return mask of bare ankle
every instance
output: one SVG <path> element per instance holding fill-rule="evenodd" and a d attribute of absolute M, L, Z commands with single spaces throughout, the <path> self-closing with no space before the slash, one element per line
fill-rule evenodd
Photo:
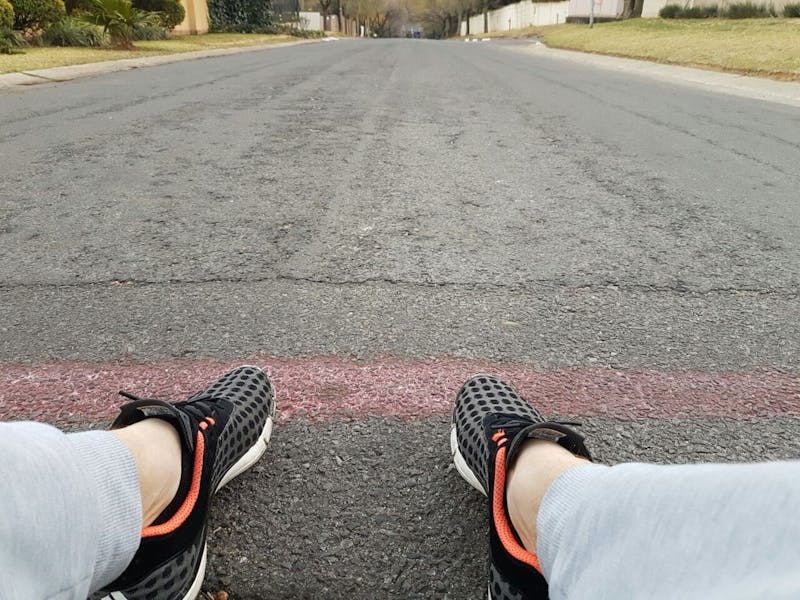
<path fill-rule="evenodd" d="M 511 522 L 524 547 L 531 553 L 536 553 L 537 532 L 536 525 L 539 508 L 547 490 L 556 478 L 566 470 L 586 464 L 587 460 L 574 455 L 554 442 L 539 440 L 531 440 L 523 446 L 507 476 L 506 491 L 506 501 Z"/>
<path fill-rule="evenodd" d="M 174 498 L 180 485 L 182 464 L 182 453 L 180 441 L 177 432 L 173 426 L 161 419 L 152 418 L 140 421 L 132 425 L 111 431 L 130 449 L 136 462 L 142 502 L 143 520 L 143 527 L 150 525 Z"/>

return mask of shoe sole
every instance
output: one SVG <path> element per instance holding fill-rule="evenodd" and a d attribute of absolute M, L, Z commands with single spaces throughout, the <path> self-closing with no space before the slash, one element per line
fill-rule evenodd
<path fill-rule="evenodd" d="M 233 479 L 253 466 L 259 460 L 266 450 L 271 437 L 273 425 L 273 419 L 270 415 L 267 419 L 264 427 L 256 443 L 227 471 L 218 485 L 214 492 L 218 491 Z"/>
<path fill-rule="evenodd" d="M 227 471 L 214 491 L 216 493 L 229 482 L 233 479 L 253 466 L 260 458 L 264 453 L 270 440 L 273 427 L 273 415 L 268 416 L 263 429 L 257 440 L 245 454 Z M 242 365 L 239 369 L 250 368 L 264 372 L 260 367 L 253 365 Z M 273 413 L 277 404 L 273 386 Z"/>
<path fill-rule="evenodd" d="M 256 443 L 227 471 L 214 491 L 215 494 L 230 481 L 250 468 L 258 461 L 265 452 L 271 437 L 273 426 L 273 417 L 269 415 Z M 196 575 L 187 593 L 179 600 L 195 600 L 199 594 L 201 590 L 206 568 L 207 550 L 207 542 L 204 542 L 204 546 L 200 564 Z M 105 596 L 99 600 L 129 600 L 122 592 L 113 592 L 109 595 Z M 273 398 L 273 407 L 276 402 Z"/>
<path fill-rule="evenodd" d="M 207 543 L 204 543 L 200 566 L 199 567 L 198 574 L 192 583 L 188 592 L 188 593 L 179 600 L 194 600 L 200 593 L 205 573 L 207 556 Z M 100 600 L 128 600 L 127 596 L 121 592 L 115 591 L 101 598 Z"/>

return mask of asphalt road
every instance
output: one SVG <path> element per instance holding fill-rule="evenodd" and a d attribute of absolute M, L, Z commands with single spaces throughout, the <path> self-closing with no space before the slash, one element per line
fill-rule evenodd
<path fill-rule="evenodd" d="M 127 364 L 204 360 L 225 362 L 332 357 L 377 366 L 394 357 L 410 361 L 480 361 L 538 372 L 668 374 L 690 387 L 698 373 L 719 377 L 713 393 L 722 406 L 731 374 L 760 383 L 780 374 L 779 402 L 741 411 L 739 406 L 695 416 L 681 398 L 658 397 L 658 418 L 612 406 L 587 423 L 593 450 L 603 460 L 748 460 L 796 457 L 800 454 L 800 119 L 798 109 L 594 68 L 521 51 L 517 45 L 394 40 L 321 43 L 166 65 L 0 94 L 0 366 Z M 302 416 L 282 421 L 264 463 L 222 492 L 215 508 L 207 590 L 226 589 L 233 598 L 482 598 L 485 524 L 483 504 L 449 467 L 446 414 L 436 411 L 415 418 L 374 415 Z M 0 417 L 13 418 L 15 408 L 0 395 Z M 404 403 L 402 387 L 377 403 Z"/>

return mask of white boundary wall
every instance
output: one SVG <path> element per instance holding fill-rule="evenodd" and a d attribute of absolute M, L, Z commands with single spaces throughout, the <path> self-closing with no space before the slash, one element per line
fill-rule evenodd
<path fill-rule="evenodd" d="M 529 0 L 510 5 L 488 12 L 488 32 L 507 31 L 513 29 L 520 29 L 535 25 L 548 25 L 565 23 L 568 14 L 569 0 L 558 2 L 533 2 Z M 479 35 L 484 33 L 484 17 L 482 13 L 469 18 L 469 29 L 470 35 Z M 467 31 L 466 21 L 462 21 L 460 25 L 460 35 L 466 35 Z"/>
<path fill-rule="evenodd" d="M 300 22 L 300 28 L 305 30 L 318 31 L 323 31 L 322 17 L 319 12 L 310 12 L 302 11 L 299 12 Z"/>
<path fill-rule="evenodd" d="M 621 19 L 624 9 L 624 0 L 595 0 L 594 13 L 594 18 L 613 19 Z M 579 17 L 588 18 L 590 14 L 592 0 L 570 0 L 569 15 L 573 17 Z M 672 0 L 681 2 L 685 0 Z"/>

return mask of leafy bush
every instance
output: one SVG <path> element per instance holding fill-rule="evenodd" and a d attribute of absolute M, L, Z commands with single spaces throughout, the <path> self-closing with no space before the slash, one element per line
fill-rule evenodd
<path fill-rule="evenodd" d="M 134 8 L 130 0 L 92 0 L 90 7 L 87 12 L 81 15 L 80 19 L 88 23 L 102 27 L 103 33 L 109 35 L 113 46 L 124 49 L 131 48 L 134 37 L 134 29 L 139 26 L 153 25 L 157 19 L 157 15 Z"/>
<path fill-rule="evenodd" d="M 106 45 L 106 38 L 102 31 L 98 27 L 73 18 L 67 18 L 67 19 L 48 28 L 43 34 L 41 40 L 44 45 L 53 46 L 96 47 L 100 47 Z"/>
<path fill-rule="evenodd" d="M 11 29 L 14 23 L 14 13 L 13 6 L 6 0 L 0 0 L 0 29 Z"/>
<path fill-rule="evenodd" d="M 159 24 L 163 27 L 170 30 L 180 24 L 185 19 L 185 10 L 179 0 L 133 0 L 133 6 L 140 10 L 158 13 Z"/>
<path fill-rule="evenodd" d="M 26 44 L 21 34 L 8 28 L 0 28 L 0 54 L 15 54 L 23 52 L 19 49 Z"/>
<path fill-rule="evenodd" d="M 139 41 L 144 41 L 163 40 L 168 39 L 169 35 L 167 30 L 163 27 L 159 25 L 144 24 L 135 26 L 133 32 L 133 39 Z"/>
<path fill-rule="evenodd" d="M 667 4 L 660 9 L 659 13 L 659 17 L 665 19 L 674 19 L 679 18 L 679 15 L 683 10 L 681 6 L 677 4 Z"/>
<path fill-rule="evenodd" d="M 288 35 L 300 38 L 307 38 L 311 39 L 316 38 L 321 38 L 325 37 L 325 32 L 313 30 L 305 30 L 297 27 L 290 23 L 277 23 L 264 30 L 265 33 L 270 33 Z"/>
<path fill-rule="evenodd" d="M 268 31 L 272 24 L 271 0 L 208 0 L 210 28 L 214 32 L 238 32 L 247 33 Z"/>
<path fill-rule="evenodd" d="M 163 9 L 159 11 L 162 26 L 171 30 L 181 23 L 185 18 L 185 9 L 179 1 L 175 0 L 165 0 Z"/>
<path fill-rule="evenodd" d="M 715 5 L 711 5 L 707 6 L 685 8 L 681 14 L 681 18 L 690 19 L 700 19 L 717 17 L 718 13 L 718 7 Z"/>
<path fill-rule="evenodd" d="M 795 4 L 785 4 L 784 9 L 783 16 L 789 18 L 800 18 L 800 2 Z"/>
<path fill-rule="evenodd" d="M 300 29 L 294 28 L 288 34 L 294 37 L 312 39 L 321 38 L 325 37 L 325 31 L 311 30 Z"/>
<path fill-rule="evenodd" d="M 65 18 L 66 14 L 65 7 L 63 0 L 10 0 L 14 10 L 14 29 L 20 30 L 26 32 L 38 32 L 46 29 L 52 25 L 61 21 Z"/>
<path fill-rule="evenodd" d="M 64 0 L 67 15 L 71 16 L 77 12 L 86 11 L 89 7 L 91 0 Z"/>
<path fill-rule="evenodd" d="M 712 18 L 718 16 L 718 7 L 714 5 L 686 8 L 677 4 L 670 4 L 663 7 L 659 13 L 659 17 L 667 19 L 691 19 Z"/>
<path fill-rule="evenodd" d="M 730 4 L 724 14 L 727 18 L 734 19 L 739 19 L 763 17 L 771 16 L 770 8 L 762 4 L 758 5 L 749 1 Z"/>

